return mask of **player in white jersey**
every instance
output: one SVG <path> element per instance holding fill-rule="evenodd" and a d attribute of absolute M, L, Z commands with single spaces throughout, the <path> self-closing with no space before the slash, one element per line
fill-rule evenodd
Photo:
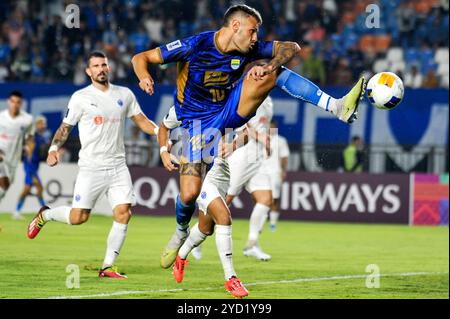
<path fill-rule="evenodd" d="M 271 210 L 269 214 L 269 228 L 271 231 L 275 231 L 276 226 L 279 216 L 279 208 L 282 184 L 286 177 L 286 171 L 288 162 L 288 158 L 290 153 L 288 144 L 286 139 L 278 134 L 278 130 L 277 123 L 272 119 L 270 132 L 271 136 L 270 140 L 271 149 L 270 156 L 266 159 L 262 165 L 263 169 L 269 173 L 271 185 L 273 201 L 271 206 Z"/>
<path fill-rule="evenodd" d="M 252 119 L 248 122 L 249 130 L 256 134 L 250 134 L 251 138 L 248 144 L 237 150 L 227 159 L 230 166 L 230 185 L 226 201 L 229 205 L 235 196 L 239 195 L 244 188 L 251 194 L 255 204 L 249 222 L 249 231 L 248 240 L 244 250 L 244 255 L 266 261 L 271 259 L 270 255 L 262 251 L 259 242 L 259 237 L 270 210 L 272 202 L 272 192 L 269 171 L 264 168 L 262 164 L 267 156 L 270 152 L 270 138 L 269 131 L 273 113 L 273 102 L 269 95 L 263 102 Z"/>
<path fill-rule="evenodd" d="M 20 161 L 24 147 L 23 141 L 26 140 L 25 146 L 26 154 L 31 155 L 34 144 L 33 137 L 34 131 L 33 120 L 32 116 L 21 109 L 23 95 L 17 91 L 12 91 L 7 100 L 8 108 L 0 112 L 0 202 L 5 195 L 10 185 L 13 183 L 16 169 Z"/>
<path fill-rule="evenodd" d="M 124 126 L 126 118 L 131 118 L 142 131 L 151 135 L 156 135 L 158 127 L 144 115 L 132 91 L 127 88 L 110 84 L 108 80 L 109 69 L 107 57 L 102 52 L 92 52 L 88 58 L 86 72 L 91 79 L 92 84 L 74 93 L 69 102 L 67 112 L 60 127 L 55 134 L 47 158 L 48 165 L 53 166 L 57 165 L 59 158 L 58 150 L 67 139 L 73 127 L 78 123 L 79 136 L 81 144 L 81 149 L 79 153 L 79 170 L 74 189 L 72 207 L 64 206 L 52 208 L 43 206 L 28 227 L 28 238 L 34 239 L 47 221 L 57 221 L 72 225 L 78 225 L 87 221 L 91 211 L 100 195 L 105 192 L 113 211 L 114 221 L 107 240 L 106 255 L 98 277 L 127 278 L 118 272 L 114 264 L 124 242 L 131 214 L 130 208 L 135 204 L 135 196 L 133 190 L 131 177 L 126 162 L 124 143 Z"/>
<path fill-rule="evenodd" d="M 173 267 L 173 275 L 177 282 L 182 282 L 184 274 L 184 269 L 187 264 L 187 259 L 188 254 L 201 244 L 206 238 L 214 233 L 214 227 L 216 231 L 216 245 L 222 264 L 226 281 L 225 285 L 227 290 L 236 297 L 244 297 L 248 295 L 248 292 L 237 277 L 233 267 L 232 256 L 231 217 L 230 213 L 225 201 L 230 179 L 229 166 L 226 157 L 239 147 L 247 143 L 248 139 L 248 129 L 245 127 L 238 130 L 236 139 L 231 143 L 225 143 L 223 138 L 220 147 L 220 156 L 214 159 L 214 164 L 207 174 L 203 182 L 200 194 L 196 201 L 199 207 L 199 222 L 195 224 L 184 241 L 176 251 L 175 260 Z M 158 139 L 162 145 L 161 152 L 161 158 L 165 168 L 169 171 L 176 170 L 179 163 L 178 156 L 178 146 L 182 146 L 182 142 L 173 146 L 169 142 L 169 131 L 177 128 L 181 123 L 176 117 L 174 108 L 172 107 L 160 126 Z M 174 132 L 175 137 L 178 134 Z"/>

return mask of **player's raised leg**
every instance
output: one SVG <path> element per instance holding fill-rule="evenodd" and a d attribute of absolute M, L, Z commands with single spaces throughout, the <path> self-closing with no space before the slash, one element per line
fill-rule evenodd
<path fill-rule="evenodd" d="M 195 202 L 200 192 L 202 183 L 203 165 L 205 164 L 195 163 L 185 163 L 180 165 L 180 193 L 176 200 L 176 205 L 175 207 L 177 224 L 176 229 L 168 243 L 161 254 L 160 259 L 160 266 L 163 268 L 169 268 L 175 261 L 178 251 L 183 244 L 189 234 L 189 224 L 196 209 L 196 204 Z"/>
<path fill-rule="evenodd" d="M 339 99 L 334 98 L 324 92 L 316 85 L 312 82 L 298 74 L 284 67 L 280 67 L 278 71 L 275 71 L 259 78 L 255 78 L 251 76 L 246 77 L 243 81 L 241 94 L 237 112 L 240 116 L 245 117 L 252 115 L 274 87 L 277 86 L 290 95 L 297 98 L 313 104 L 335 115 L 342 121 L 348 123 L 352 123 L 356 118 L 359 103 L 363 96 L 365 89 L 365 80 L 362 76 L 348 94 Z M 253 72 L 253 69 L 248 72 Z"/>
<path fill-rule="evenodd" d="M 53 208 L 49 208 L 48 206 L 44 206 L 40 208 L 37 214 L 33 219 L 28 226 L 27 235 L 29 239 L 34 239 L 38 234 L 46 223 L 50 221 L 55 221 L 63 223 L 70 225 L 80 225 L 84 223 L 89 219 L 90 213 L 90 209 L 72 208 L 68 206 L 61 206 Z"/>
<path fill-rule="evenodd" d="M 107 239 L 107 243 L 106 252 L 102 267 L 99 273 L 99 277 L 105 277 L 123 279 L 128 277 L 120 273 L 115 265 L 115 262 L 120 253 L 122 247 L 125 241 L 128 227 L 128 224 L 131 217 L 131 204 L 122 204 L 116 206 L 113 211 L 114 219 L 110 232 Z"/>

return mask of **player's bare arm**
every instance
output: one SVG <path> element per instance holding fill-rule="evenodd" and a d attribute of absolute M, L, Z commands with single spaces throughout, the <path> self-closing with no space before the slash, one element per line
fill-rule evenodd
<path fill-rule="evenodd" d="M 154 94 L 154 81 L 150 74 L 148 70 L 150 64 L 162 64 L 163 61 L 159 47 L 151 50 L 145 51 L 138 54 L 134 55 L 131 61 L 133 66 L 134 71 L 139 80 L 139 85 L 141 89 L 150 95 Z"/>
<path fill-rule="evenodd" d="M 139 113 L 131 118 L 136 125 L 145 133 L 149 135 L 153 135 L 157 136 L 158 134 L 158 127 L 153 121 L 149 120 L 145 114 L 143 113 Z"/>
<path fill-rule="evenodd" d="M 170 147 L 169 142 L 169 129 L 165 126 L 163 122 L 161 122 L 160 125 L 158 133 L 158 140 L 160 148 L 160 154 L 163 164 L 167 171 L 171 172 L 175 170 L 177 170 L 177 168 L 172 161 L 172 160 L 169 147 Z"/>
<path fill-rule="evenodd" d="M 260 80 L 266 75 L 271 73 L 277 70 L 282 65 L 287 63 L 299 53 L 301 49 L 299 45 L 295 42 L 284 41 L 282 42 L 276 42 L 276 48 L 275 55 L 269 63 L 265 65 L 258 65 L 253 67 L 247 74 L 247 78 L 252 78 L 256 80 Z"/>
<path fill-rule="evenodd" d="M 62 123 L 56 132 L 51 144 L 48 155 L 47 160 L 47 164 L 50 166 L 54 166 L 58 164 L 59 160 L 59 156 L 58 149 L 62 147 L 66 141 L 70 133 L 73 128 L 73 126 L 66 123 Z"/>

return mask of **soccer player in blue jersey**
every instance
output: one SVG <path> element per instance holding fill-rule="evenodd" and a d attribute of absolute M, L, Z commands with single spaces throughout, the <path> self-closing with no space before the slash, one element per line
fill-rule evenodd
<path fill-rule="evenodd" d="M 243 4 L 231 6 L 225 14 L 222 27 L 218 30 L 205 32 L 158 47 L 135 55 L 132 60 L 134 70 L 139 80 L 139 87 L 150 95 L 154 93 L 154 82 L 148 70 L 149 64 L 162 64 L 177 62 L 177 87 L 174 94 L 174 102 L 177 119 L 182 122 L 181 126 L 189 131 L 190 149 L 187 158 L 180 163 L 180 193 L 176 202 L 177 229 L 161 256 L 161 266 L 167 268 L 174 263 L 179 248 L 187 237 L 190 218 L 195 210 L 195 201 L 201 191 L 202 179 L 208 163 L 203 163 L 201 151 L 205 145 L 212 141 L 210 129 L 216 129 L 222 134 L 226 128 L 236 128 L 241 126 L 251 118 L 272 89 L 277 86 L 292 96 L 311 103 L 335 115 L 346 124 L 355 120 L 359 102 L 365 89 L 365 79 L 361 78 L 348 94 L 339 99 L 335 99 L 324 92 L 314 83 L 284 67 L 300 50 L 300 46 L 295 42 L 281 41 L 259 41 L 257 34 L 262 21 L 261 16 L 257 10 Z M 224 217 L 229 210 L 224 203 L 222 216 L 211 216 L 217 225 L 223 225 L 223 240 L 231 240 L 231 217 Z M 243 77 L 246 67 L 262 59 L 269 59 L 267 63 L 254 65 Z M 162 155 L 168 150 L 161 149 Z"/>
<path fill-rule="evenodd" d="M 46 135 L 47 123 L 46 118 L 42 116 L 38 116 L 35 121 L 34 147 L 31 153 L 24 157 L 23 163 L 25 174 L 25 185 L 17 204 L 16 211 L 13 216 L 14 219 L 23 219 L 21 212 L 23 206 L 26 198 L 30 193 L 33 186 L 36 186 L 36 195 L 41 206 L 45 206 L 45 202 L 43 198 L 43 187 L 38 174 L 42 154 L 46 154 L 48 144 L 50 137 Z"/>

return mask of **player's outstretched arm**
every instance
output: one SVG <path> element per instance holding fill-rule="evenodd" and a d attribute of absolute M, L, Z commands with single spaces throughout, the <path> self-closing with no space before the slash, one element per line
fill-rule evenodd
<path fill-rule="evenodd" d="M 54 166 L 58 164 L 59 160 L 59 156 L 58 149 L 62 147 L 66 141 L 70 133 L 73 128 L 73 126 L 63 122 L 60 126 L 56 132 L 49 149 L 47 160 L 47 164 L 50 166 Z"/>
<path fill-rule="evenodd" d="M 158 134 L 158 127 L 153 121 L 149 120 L 145 114 L 144 113 L 140 113 L 136 115 L 131 117 L 133 121 L 144 133 L 157 136 Z"/>
<path fill-rule="evenodd" d="M 154 93 L 154 82 L 148 70 L 150 64 L 162 64 L 163 61 L 159 47 L 151 50 L 145 51 L 138 54 L 134 55 L 131 61 L 133 66 L 134 71 L 139 80 L 139 85 L 142 90 L 151 95 Z"/>

